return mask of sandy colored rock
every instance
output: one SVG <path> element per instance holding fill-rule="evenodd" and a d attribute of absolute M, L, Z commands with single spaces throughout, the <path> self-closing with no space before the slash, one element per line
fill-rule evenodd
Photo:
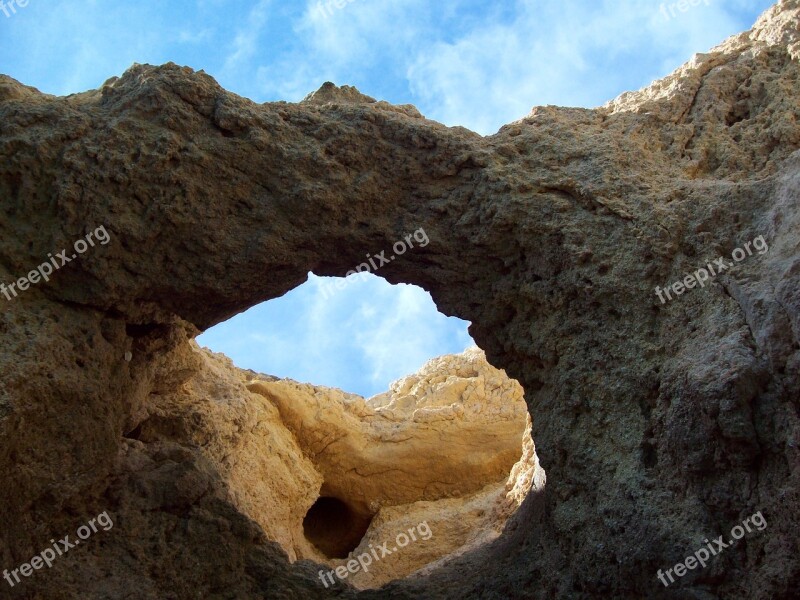
<path fill-rule="evenodd" d="M 527 412 L 521 386 L 487 363 L 482 351 L 476 348 L 462 354 L 443 357 L 426 364 L 419 373 L 393 383 L 390 392 L 365 400 L 359 396 L 290 381 L 252 382 L 247 389 L 264 396 L 277 407 L 283 422 L 293 433 L 304 453 L 312 459 L 324 478 L 322 495 L 345 499 L 362 513 L 375 514 L 381 507 L 469 495 L 491 483 L 505 480 L 512 466 L 519 460 Z"/>
<path fill-rule="evenodd" d="M 193 345 L 192 352 L 198 362 L 197 368 L 177 393 L 151 395 L 141 422 L 129 436 L 147 444 L 166 441 L 198 449 L 204 459 L 214 465 L 220 477 L 228 486 L 228 501 L 261 526 L 267 538 L 281 545 L 290 560 L 315 554 L 304 536 L 302 523 L 306 513 L 316 499 L 323 478 L 285 426 L 276 408 L 262 397 L 247 390 L 247 373 L 235 368 L 228 358 L 202 350 Z"/>
<path fill-rule="evenodd" d="M 514 466 L 505 483 L 491 484 L 475 493 L 465 497 L 435 501 L 421 501 L 406 505 L 384 508 L 377 514 L 362 541 L 347 559 L 330 561 L 330 566 L 346 566 L 352 556 L 357 559 L 376 550 L 378 558 L 365 571 L 362 567 L 353 575 L 348 575 L 348 581 L 359 589 L 376 588 L 388 582 L 414 573 L 427 574 L 453 561 L 459 556 L 494 541 L 500 536 L 507 521 L 522 503 L 529 493 L 541 493 L 545 487 L 545 474 L 539 463 L 531 435 L 531 418 L 528 414 L 526 431 L 523 435 L 523 454 Z M 391 554 L 385 557 L 381 548 L 385 542 Z M 439 367 L 443 361 L 439 360 L 429 365 Z"/>
<path fill-rule="evenodd" d="M 115 517 L 115 526 L 9 592 L 23 598 L 362 598 L 425 599 L 562 598 L 792 598 L 796 595 L 800 530 L 800 247 L 800 63 L 798 59 L 799 1 L 781 0 L 746 34 L 735 36 L 643 91 L 626 94 L 597 110 L 543 107 L 487 138 L 361 99 L 342 101 L 335 90 L 319 102 L 256 104 L 224 91 L 206 74 L 173 65 L 136 65 L 100 89 L 64 98 L 47 95 L 0 76 L 0 282 L 13 282 L 102 223 L 112 236 L 109 244 L 96 247 L 12 300 L 0 299 L 0 565 L 12 569 L 104 509 Z M 150 410 L 151 395 L 178 398 L 198 363 L 189 342 L 198 332 L 304 283 L 308 274 L 343 275 L 378 248 L 386 248 L 422 226 L 431 241 L 380 269 L 387 281 L 418 284 L 429 291 L 441 311 L 473 322 L 470 332 L 490 361 L 521 383 L 534 421 L 533 434 L 548 486 L 528 496 L 497 539 L 440 566 L 374 591 L 322 586 L 312 561 L 291 561 L 234 502 L 222 467 L 187 442 L 127 439 Z M 655 574 L 685 559 L 703 539 L 723 535 L 758 510 L 769 524 L 665 589 Z M 655 293 L 762 235 L 770 250 L 749 256 L 708 283 L 661 304 Z M 233 416 L 209 410 L 222 432 L 237 423 Z M 256 460 L 241 476 L 270 466 Z"/>
<path fill-rule="evenodd" d="M 523 448 L 531 449 L 529 418 L 520 385 L 488 364 L 478 348 L 432 360 L 417 373 L 394 383 L 390 392 L 367 400 L 335 389 L 268 377 L 236 368 L 227 357 L 192 345 L 187 346 L 182 382 L 176 393 L 151 393 L 134 430 L 127 432 L 121 472 L 151 469 L 151 448 L 188 448 L 186 461 L 212 467 L 224 487 L 219 496 L 258 524 L 267 539 L 280 545 L 290 562 L 308 558 L 334 567 L 341 563 L 326 556 L 305 533 L 304 518 L 320 496 L 340 498 L 365 518 L 367 540 L 391 528 L 403 527 L 415 513 L 438 524 L 455 521 L 459 534 L 440 535 L 423 549 L 414 545 L 394 561 L 381 561 L 357 580 L 364 587 L 377 587 L 380 583 L 408 575 L 419 568 L 461 550 L 468 538 L 498 534 L 521 500 L 504 502 L 508 475 L 517 461 L 536 468 L 535 454 L 520 457 Z M 512 510 L 484 510 L 480 519 L 473 518 L 476 489 L 484 502 L 495 502 Z"/>

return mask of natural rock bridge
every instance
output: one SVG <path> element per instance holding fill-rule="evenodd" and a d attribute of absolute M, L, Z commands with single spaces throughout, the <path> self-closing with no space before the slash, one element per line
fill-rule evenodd
<path fill-rule="evenodd" d="M 114 534 L 99 535 L 76 557 L 3 592 L 21 598 L 616 598 L 790 598 L 798 583 L 800 411 L 800 3 L 784 0 L 765 14 L 753 29 L 696 58 L 670 77 L 594 110 L 545 107 L 487 137 L 425 120 L 415 109 L 373 101 L 352 89 L 327 85 L 302 103 L 256 104 L 222 90 L 209 76 L 176 66 L 135 66 L 97 91 L 55 98 L 0 76 L 0 282 L 13 282 L 102 224 L 111 237 L 2 304 L 0 371 L 0 553 L 3 568 L 27 561 L 58 532 L 73 531 L 75 522 L 106 509 L 116 517 Z M 174 392 L 199 371 L 188 342 L 197 332 L 300 285 L 308 274 L 342 275 L 374 248 L 384 248 L 423 226 L 431 243 L 380 269 L 387 281 L 419 284 L 431 293 L 441 311 L 473 321 L 471 333 L 493 364 L 521 382 L 534 420 L 534 439 L 548 478 L 546 489 L 530 495 L 499 540 L 431 573 L 361 593 L 343 587 L 321 588 L 313 563 L 293 564 L 218 492 L 219 475 L 187 447 L 160 448 L 134 467 L 121 453 L 125 436 L 139 427 L 148 396 Z M 740 542 L 666 589 L 655 576 L 759 509 L 769 528 Z M 770 250 L 754 254 L 700 286 L 678 294 L 673 283 L 762 235 Z M 655 287 L 673 289 L 671 301 L 659 301 Z"/>

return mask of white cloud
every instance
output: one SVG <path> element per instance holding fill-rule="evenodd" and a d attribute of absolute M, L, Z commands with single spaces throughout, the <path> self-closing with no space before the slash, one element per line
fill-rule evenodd
<path fill-rule="evenodd" d="M 355 341 L 370 369 L 371 382 L 383 384 L 416 371 L 424 362 L 432 357 L 428 349 L 435 347 L 437 334 L 441 334 L 445 317 L 435 311 L 430 295 L 419 287 L 402 285 L 384 289 L 380 293 L 362 301 L 354 320 Z"/>
<path fill-rule="evenodd" d="M 319 1 L 307 0 L 304 8 L 292 24 L 296 45 L 294 49 L 255 66 L 260 95 L 292 101 L 298 101 L 327 81 L 333 81 L 340 85 L 352 83 L 372 69 L 396 70 L 398 80 L 402 79 L 404 58 L 410 47 L 422 42 L 420 38 L 430 20 L 427 16 L 430 11 L 429 3 L 422 0 L 394 0 L 390 2 L 375 0 L 357 0 L 327 14 L 319 9 Z"/>
<path fill-rule="evenodd" d="M 493 132 L 503 124 L 525 116 L 534 105 L 598 106 L 623 91 L 618 85 L 626 82 L 624 69 L 635 69 L 635 87 L 642 87 L 688 60 L 695 51 L 704 51 L 720 42 L 737 28 L 726 3 L 718 2 L 698 6 L 667 21 L 659 11 L 659 4 L 645 0 L 606 0 L 595 5 L 573 2 L 547 3 L 524 0 L 516 3 L 516 17 L 509 23 L 484 24 L 452 42 L 438 42 L 431 48 L 419 50 L 408 70 L 409 82 L 430 117 L 449 124 L 463 124 L 484 134 Z M 739 2 L 754 7 L 759 2 Z M 657 67 L 647 67 L 652 60 Z"/>
<path fill-rule="evenodd" d="M 179 31 L 177 37 L 177 42 L 188 44 L 200 44 L 209 41 L 213 36 L 213 29 L 209 28 L 205 28 L 197 31 L 188 30 L 184 29 Z"/>
<path fill-rule="evenodd" d="M 260 0 L 249 13 L 245 25 L 239 29 L 235 37 L 231 48 L 224 62 L 224 71 L 241 69 L 256 56 L 260 48 L 261 37 L 269 19 L 269 9 L 271 5 L 271 0 Z"/>
<path fill-rule="evenodd" d="M 308 282 L 284 296 L 256 307 L 203 334 L 197 341 L 229 355 L 238 366 L 296 380 L 335 387 L 369 396 L 386 390 L 391 381 L 415 371 L 431 358 L 443 354 L 462 351 L 473 343 L 466 330 L 467 323 L 445 316 L 438 312 L 429 294 L 416 286 L 402 285 L 394 286 L 373 275 L 357 278 L 342 289 L 331 292 L 329 286 L 338 279 L 316 277 L 311 273 Z"/>
<path fill-rule="evenodd" d="M 417 0 L 398 0 L 391 2 L 356 0 L 326 15 L 316 0 L 309 0 L 293 25 L 297 45 L 274 60 L 254 66 L 260 95 L 297 101 L 328 79 L 342 85 L 366 79 L 414 102 L 426 116 L 451 125 L 463 125 L 484 134 L 493 133 L 503 124 L 525 116 L 534 105 L 598 106 L 626 90 L 641 88 L 687 61 L 695 51 L 703 51 L 724 40 L 727 36 L 750 25 L 736 17 L 740 12 L 762 10 L 770 0 L 710 0 L 666 20 L 660 9 L 661 3 L 653 0 L 604 0 L 600 2 L 551 0 L 515 0 L 504 5 L 477 6 L 473 0 L 455 0 L 443 6 Z M 398 81 L 405 78 L 404 93 L 387 81 L 392 78 Z M 379 95 L 375 90 L 366 88 L 365 94 Z"/>

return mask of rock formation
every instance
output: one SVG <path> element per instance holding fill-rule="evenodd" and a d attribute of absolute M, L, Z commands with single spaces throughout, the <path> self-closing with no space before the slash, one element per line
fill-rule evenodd
<path fill-rule="evenodd" d="M 800 534 L 800 247 L 800 1 L 782 0 L 764 14 L 754 28 L 701 55 L 662 81 L 593 110 L 542 107 L 488 137 L 430 122 L 409 107 L 398 108 L 329 86 L 305 102 L 257 104 L 223 91 L 209 76 L 176 66 L 136 66 L 96 91 L 59 98 L 0 77 L 0 282 L 15 282 L 102 224 L 112 239 L 59 266 L 51 277 L 0 301 L 0 382 L 0 561 L 11 570 L 105 509 L 116 519 L 114 525 L 3 593 L 12 598 L 610 598 L 792 598 L 800 578 L 796 547 Z M 375 248 L 387 248 L 421 226 L 431 242 L 380 269 L 387 281 L 419 284 L 431 293 L 441 311 L 472 321 L 471 333 L 490 361 L 523 384 L 547 487 L 528 496 L 497 539 L 376 591 L 321 585 L 314 561 L 290 559 L 244 511 L 266 510 L 251 499 L 231 500 L 226 477 L 285 476 L 277 450 L 238 475 L 223 472 L 228 449 L 220 436 L 214 457 L 166 438 L 143 443 L 148 427 L 176 427 L 180 424 L 150 410 L 158 396 L 180 400 L 187 387 L 226 389 L 224 371 L 192 381 L 200 365 L 190 341 L 199 331 L 301 284 L 308 274 L 343 275 Z M 655 576 L 760 510 L 768 524 L 666 587 Z M 180 439 L 194 439 L 208 419 L 234 443 L 253 418 L 222 403 L 181 421 Z M 686 277 L 720 257 L 729 257 L 761 235 L 769 246 L 695 287 Z M 322 481 L 309 470 L 303 486 L 287 479 L 286 494 L 301 494 Z M 672 300 L 660 301 L 655 288 L 672 289 Z M 295 544 L 288 529 L 281 544 Z"/>
<path fill-rule="evenodd" d="M 325 480 L 325 492 L 337 497 L 345 497 L 358 512 L 374 513 L 377 507 L 466 495 L 480 490 L 489 482 L 505 481 L 511 468 L 520 457 L 527 412 L 520 385 L 487 364 L 481 351 L 469 351 L 464 355 L 443 357 L 426 365 L 419 373 L 394 383 L 391 392 L 368 399 L 289 381 L 250 383 L 248 389 L 266 397 L 277 407 L 282 421 L 292 431 L 304 453 L 312 458 Z"/>
<path fill-rule="evenodd" d="M 424 545 L 415 545 L 389 560 L 375 561 L 370 570 L 349 579 L 362 587 L 397 578 L 457 552 L 472 541 L 494 538 L 530 489 L 543 487 L 543 476 L 534 452 L 521 452 L 532 444 L 521 386 L 488 364 L 480 349 L 433 360 L 418 373 L 395 383 L 388 393 L 367 400 L 338 390 L 261 376 L 235 368 L 227 358 L 192 346 L 197 368 L 177 391 L 150 394 L 139 424 L 124 442 L 130 451 L 142 452 L 168 444 L 197 450 L 197 460 L 209 464 L 222 479 L 230 503 L 260 526 L 268 540 L 279 543 L 291 562 L 306 558 L 335 567 L 353 550 L 376 540 L 376 535 L 395 530 L 401 532 L 427 519 L 435 534 Z M 307 524 L 306 517 L 327 500 L 340 504 L 343 512 L 323 515 L 315 533 Z"/>

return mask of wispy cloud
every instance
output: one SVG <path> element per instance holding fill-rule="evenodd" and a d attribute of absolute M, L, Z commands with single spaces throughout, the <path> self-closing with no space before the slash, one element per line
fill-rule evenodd
<path fill-rule="evenodd" d="M 236 34 L 231 48 L 226 57 L 223 68 L 227 71 L 244 68 L 258 53 L 265 45 L 262 36 L 269 19 L 272 0 L 259 0 L 255 7 L 250 10 L 244 25 L 240 27 Z"/>
<path fill-rule="evenodd" d="M 182 30 L 178 32 L 177 39 L 178 43 L 195 44 L 201 44 L 209 41 L 213 36 L 213 28 L 205 28 L 197 31 L 187 30 Z"/>
<path fill-rule="evenodd" d="M 311 275 L 308 282 L 283 297 L 258 306 L 209 331 L 198 339 L 200 343 L 224 352 L 241 367 L 307 382 L 335 387 L 368 396 L 385 391 L 391 381 L 415 371 L 431 358 L 443 354 L 461 352 L 473 343 L 467 332 L 468 323 L 439 314 L 429 294 L 416 286 L 394 285 L 370 274 L 332 295 L 324 293 L 330 279 Z"/>
<path fill-rule="evenodd" d="M 494 132 L 503 124 L 525 116 L 534 105 L 552 104 L 589 107 L 601 104 L 628 89 L 638 89 L 682 64 L 695 52 L 710 48 L 731 34 L 748 27 L 757 14 L 771 4 L 770 0 L 709 1 L 676 18 L 664 19 L 659 2 L 652 0 L 517 0 L 501 7 L 488 7 L 473 0 L 456 0 L 446 6 L 414 0 L 398 0 L 394 2 L 353 2 L 325 17 L 314 0 L 292 21 L 296 44 L 277 60 L 255 66 L 262 94 L 296 101 L 326 80 L 348 85 L 367 80 L 376 88 L 363 90 L 372 96 L 388 92 L 390 101 L 415 103 L 427 116 L 451 125 L 463 125 L 485 134 Z M 385 80 L 391 76 L 399 80 L 393 84 Z"/>
<path fill-rule="evenodd" d="M 719 2 L 700 6 L 681 19 L 665 20 L 653 0 L 606 0 L 598 3 L 576 2 L 537 2 L 526 0 L 517 2 L 514 20 L 503 23 L 485 23 L 453 41 L 435 43 L 432 47 L 418 50 L 408 70 L 408 82 L 430 117 L 451 124 L 464 124 L 482 133 L 496 132 L 500 125 L 525 116 L 533 106 L 549 104 L 590 107 L 599 105 L 628 89 L 637 89 L 666 74 L 690 58 L 694 52 L 706 50 L 745 25 L 737 24 L 727 3 Z M 769 3 L 755 1 L 745 3 L 755 7 Z"/>

